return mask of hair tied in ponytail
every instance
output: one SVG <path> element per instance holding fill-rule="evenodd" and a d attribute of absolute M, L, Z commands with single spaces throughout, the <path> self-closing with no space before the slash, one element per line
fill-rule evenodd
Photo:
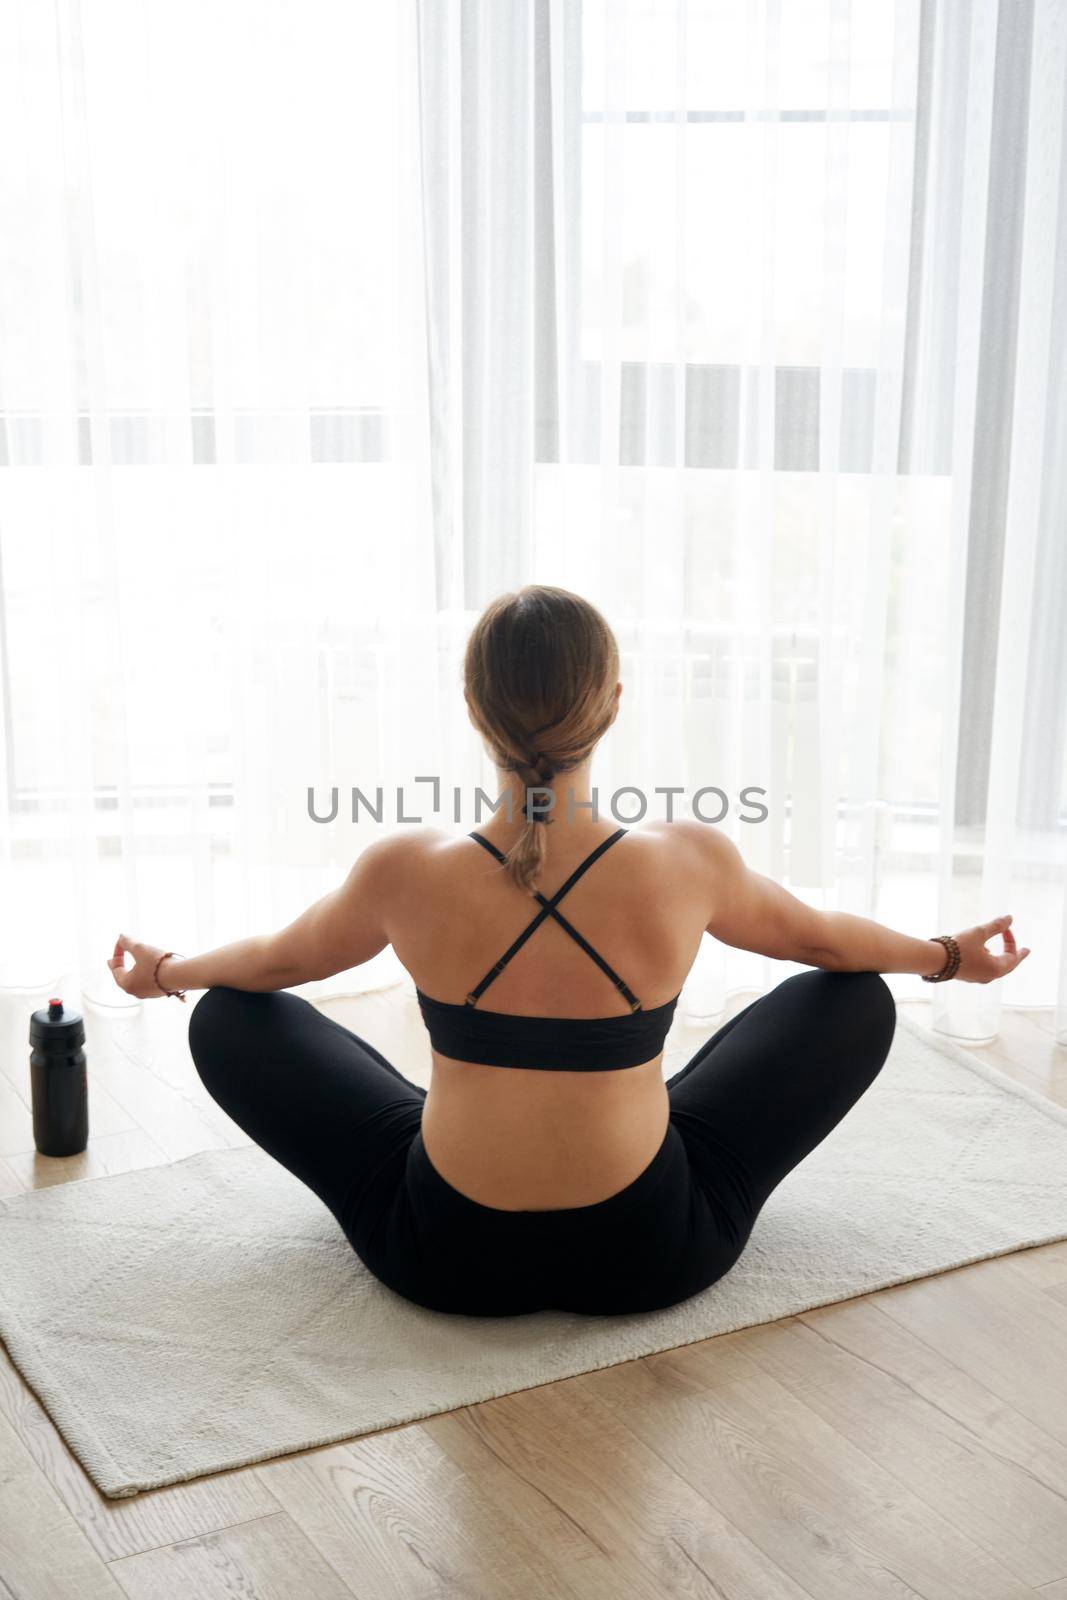
<path fill-rule="evenodd" d="M 565 589 L 531 584 L 493 599 L 476 621 L 466 644 L 463 675 L 464 695 L 472 723 L 497 766 L 520 777 L 525 789 L 520 810 L 525 823 L 505 857 L 505 870 L 515 885 L 533 894 L 546 854 L 545 814 L 555 806 L 538 800 L 559 774 L 570 772 L 588 759 L 616 716 L 619 657 L 617 642 L 603 615 L 587 600 Z M 519 813 L 518 796 L 509 785 L 509 818 Z M 542 738 L 549 748 L 527 757 Z"/>
<path fill-rule="evenodd" d="M 534 808 L 536 802 L 528 800 L 521 809 L 524 817 L 528 823 L 550 825 L 552 819 L 535 811 Z"/>
<path fill-rule="evenodd" d="M 527 798 L 521 809 L 524 817 L 528 823 L 549 825 L 552 819 L 535 809 L 537 802 L 530 798 L 531 792 L 534 796 L 552 792 L 548 786 L 554 771 L 550 764 L 547 774 L 543 770 L 542 764 L 548 759 L 543 751 L 533 752 L 527 764 L 528 768 L 534 771 L 542 781 L 538 785 L 527 788 Z"/>

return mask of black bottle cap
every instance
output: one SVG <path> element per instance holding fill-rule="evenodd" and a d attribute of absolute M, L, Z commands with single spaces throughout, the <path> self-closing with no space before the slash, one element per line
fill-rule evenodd
<path fill-rule="evenodd" d="M 49 999 L 47 1008 L 36 1009 L 31 1016 L 29 1038 L 33 1048 L 48 1054 L 62 1054 L 78 1050 L 85 1042 L 84 1020 L 81 1013 L 65 1006 L 61 999 Z"/>

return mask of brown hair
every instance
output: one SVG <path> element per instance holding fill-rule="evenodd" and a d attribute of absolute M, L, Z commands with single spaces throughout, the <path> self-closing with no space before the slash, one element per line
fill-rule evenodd
<path fill-rule="evenodd" d="M 619 657 L 615 637 L 601 613 L 584 598 L 561 588 L 531 585 L 493 600 L 477 620 L 468 641 L 464 660 L 464 693 L 472 723 L 486 741 L 496 765 L 519 774 L 528 790 L 551 785 L 553 778 L 584 763 L 615 718 Z M 528 820 L 506 856 L 506 872 L 518 886 L 532 891 L 545 858 L 545 823 Z M 530 801 L 543 804 L 547 796 L 529 795 Z"/>

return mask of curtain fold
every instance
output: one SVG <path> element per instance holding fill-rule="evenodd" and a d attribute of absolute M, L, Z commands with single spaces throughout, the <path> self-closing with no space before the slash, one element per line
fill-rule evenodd
<path fill-rule="evenodd" d="M 856 912 L 923 936 L 1011 912 L 1033 954 L 1005 988 L 890 978 L 896 994 L 929 997 L 934 1025 L 967 1040 L 995 1036 L 1002 1004 L 1046 1005 L 1067 1044 L 1067 11 L 1048 0 L 416 0 L 372 11 L 329 0 L 274 5 L 58 0 L 55 12 L 12 0 L 0 28 L 0 672 L 0 986 L 29 993 L 67 976 L 93 1004 L 124 1004 L 104 965 L 118 930 L 197 950 L 287 921 L 338 881 L 364 843 L 405 816 L 470 829 L 474 788 L 493 784 L 459 694 L 461 652 L 473 615 L 497 593 L 531 581 L 574 587 L 605 609 L 623 649 L 623 710 L 595 765 L 602 806 L 621 788 L 618 819 L 692 811 L 728 830 L 751 863 L 818 907 Z M 707 940 L 683 994 L 689 1013 L 714 1018 L 733 988 L 765 988 L 794 968 Z M 388 981 L 399 974 L 390 954 L 311 993 Z"/>

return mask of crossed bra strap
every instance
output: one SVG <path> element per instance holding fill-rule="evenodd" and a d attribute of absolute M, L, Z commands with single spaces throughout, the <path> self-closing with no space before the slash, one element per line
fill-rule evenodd
<path fill-rule="evenodd" d="M 538 891 L 530 891 L 543 908 L 467 996 L 465 1004 L 473 1006 L 488 986 L 547 917 L 551 916 L 593 960 L 627 1001 L 633 1013 L 642 1009 L 641 1003 L 622 979 L 557 909 L 558 903 L 595 861 L 611 846 L 629 830 L 621 826 L 616 832 L 603 841 L 585 858 L 550 900 Z M 478 832 L 469 834 L 503 865 L 507 859 L 494 845 Z"/>

